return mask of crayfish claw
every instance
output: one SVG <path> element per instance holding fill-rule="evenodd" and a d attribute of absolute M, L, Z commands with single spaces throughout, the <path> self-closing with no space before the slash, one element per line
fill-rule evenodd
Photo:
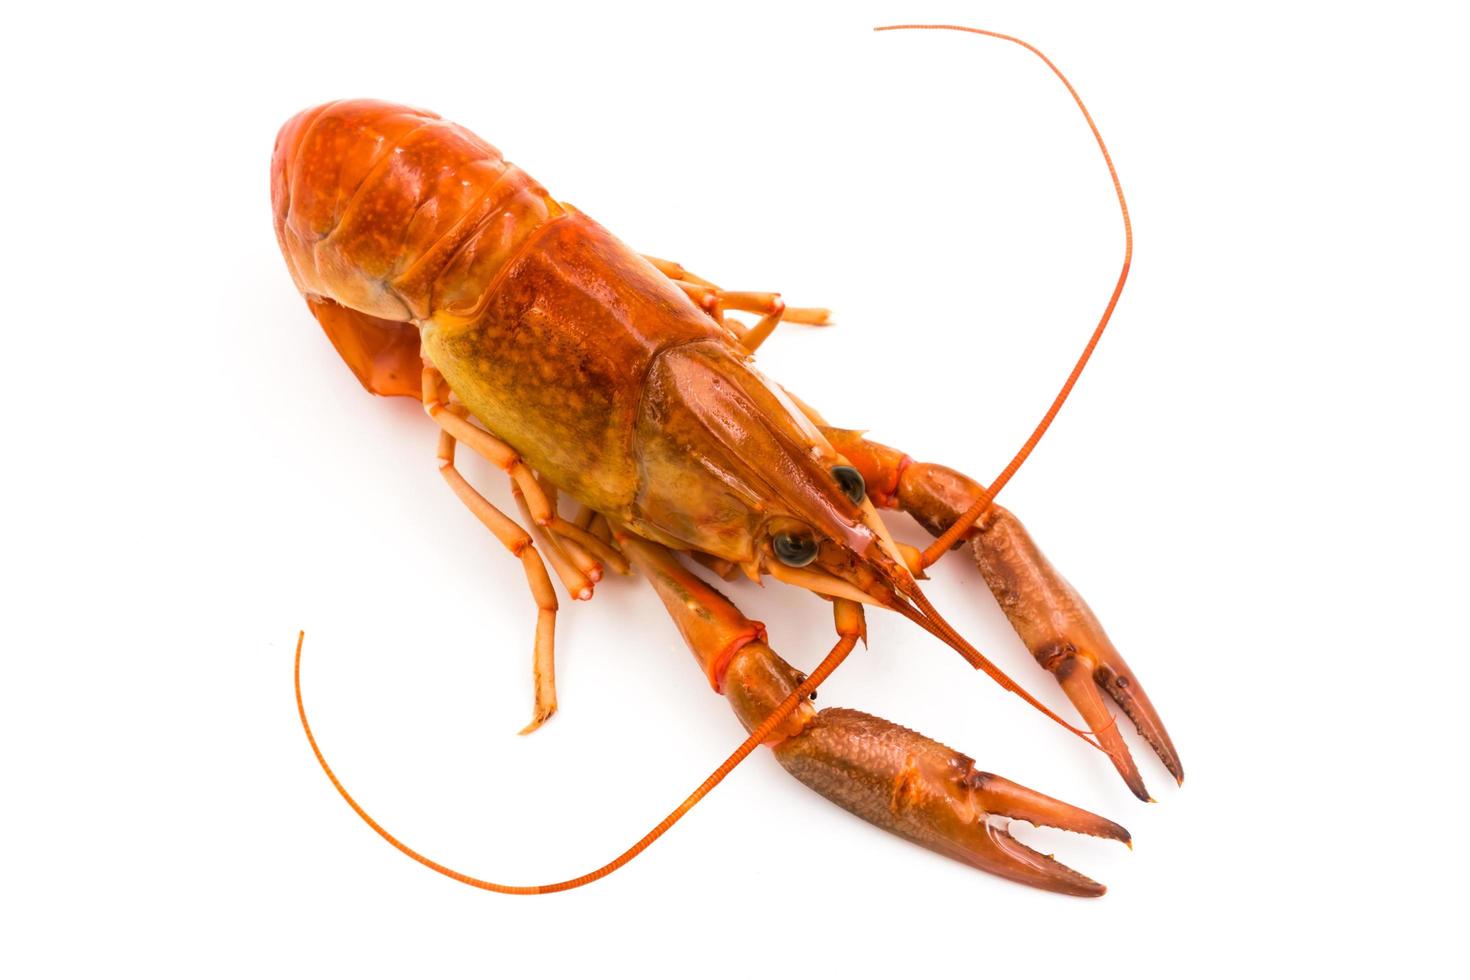
<path fill-rule="evenodd" d="M 1183 765 L 1156 710 L 1080 594 L 1050 564 L 1019 520 L 1005 508 L 992 502 L 967 532 L 978 568 L 1007 618 L 1036 660 L 1055 676 L 1131 790 L 1142 800 L 1151 799 L 1103 692 L 1119 706 L 1176 781 L 1183 783 Z M 915 461 L 900 451 L 865 439 L 861 432 L 823 425 L 822 432 L 862 475 L 876 505 L 901 508 L 936 537 L 944 536 L 989 490 L 969 477 L 943 465 Z"/>
<path fill-rule="evenodd" d="M 972 759 L 922 735 L 882 719 L 851 709 L 833 708 L 818 712 L 799 732 L 773 746 L 777 759 L 789 772 L 811 788 L 873 824 L 969 866 L 1031 886 L 1075 896 L 1097 897 L 1105 893 L 1105 886 L 1018 841 L 1008 831 L 1009 820 L 1017 819 L 1044 826 L 1130 843 L 1129 832 L 1116 823 L 994 775 L 976 770 Z"/>
<path fill-rule="evenodd" d="M 1103 698 L 1104 692 L 1122 710 L 1176 781 L 1182 785 L 1184 771 L 1178 755 L 1160 717 L 1138 681 L 1108 637 L 1094 613 L 1076 590 L 1055 570 L 1014 515 L 998 504 L 978 521 L 972 543 L 978 568 L 1010 622 L 1039 663 L 1054 675 L 1131 790 L 1141 800 L 1152 801 L 1116 721 Z"/>

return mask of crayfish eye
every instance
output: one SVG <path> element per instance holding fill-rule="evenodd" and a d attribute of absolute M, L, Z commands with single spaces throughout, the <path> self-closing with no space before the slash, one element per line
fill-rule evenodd
<path fill-rule="evenodd" d="M 865 483 L 861 474 L 856 468 L 846 465 L 839 465 L 831 468 L 831 473 L 847 498 L 854 504 L 860 504 L 865 496 Z"/>
<path fill-rule="evenodd" d="M 771 538 L 773 552 L 783 564 L 793 567 L 802 567 L 809 564 L 817 557 L 818 545 L 815 539 L 809 536 L 786 533 L 778 533 Z"/>

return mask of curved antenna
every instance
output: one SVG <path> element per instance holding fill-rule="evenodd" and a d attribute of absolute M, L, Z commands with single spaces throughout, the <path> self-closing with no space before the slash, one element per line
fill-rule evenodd
<path fill-rule="evenodd" d="M 927 567 L 936 561 L 970 529 L 1029 456 L 1052 423 L 1085 367 L 1112 316 L 1128 277 L 1133 249 L 1133 234 L 1126 199 L 1109 151 L 1088 109 L 1073 85 L 1056 65 L 1034 45 L 1011 35 L 978 28 L 944 24 L 903 24 L 877 27 L 876 32 L 903 30 L 944 30 L 982 35 L 1016 44 L 1037 56 L 1063 84 L 1081 112 L 1103 156 L 1118 200 L 1125 232 L 1125 250 L 1121 269 L 1114 288 L 1098 323 L 1077 361 L 1046 413 L 1016 454 L 970 509 L 941 534 L 923 553 L 923 565 Z"/>
<path fill-rule="evenodd" d="M 384 828 L 351 796 L 329 765 L 314 736 L 305 711 L 300 682 L 300 664 L 305 631 L 299 634 L 294 661 L 294 682 L 299 717 L 311 749 L 330 782 L 358 816 L 391 845 L 423 866 L 474 888 L 505 894 L 546 894 L 574 889 L 608 876 L 641 854 L 685 815 L 763 742 L 852 652 L 858 634 L 843 635 L 823 661 L 687 798 L 644 836 L 607 864 L 577 877 L 545 885 L 507 885 L 473 877 L 439 863 L 408 846 Z M 878 27 L 874 31 L 909 30 L 947 30 L 984 35 L 1020 45 L 1039 57 L 1063 83 L 1082 112 L 1102 152 L 1117 195 L 1125 227 L 1125 254 L 1121 272 L 1103 315 L 1078 360 L 1046 414 L 1016 455 L 975 504 L 923 553 L 924 565 L 932 564 L 978 519 L 1036 446 L 1069 395 L 1113 313 L 1127 278 L 1132 256 L 1132 230 L 1124 195 L 1108 150 L 1082 99 L 1062 72 L 1039 49 L 1021 39 L 993 31 L 955 25 L 909 24 Z M 1051 717 L 1086 740 L 1088 733 L 1077 730 L 1038 704 Z"/>
<path fill-rule="evenodd" d="M 588 873 L 559 882 L 539 885 L 507 885 L 470 876 L 433 860 L 408 846 L 383 827 L 353 798 L 328 764 L 314 736 L 307 718 L 301 689 L 300 670 L 304 634 L 300 631 L 295 653 L 294 679 L 299 718 L 314 755 L 334 787 L 359 817 L 381 837 L 408 857 L 430 869 L 469 886 L 497 893 L 524 895 L 543 894 L 571 890 L 608 876 L 635 858 L 672 827 L 775 730 L 846 658 L 857 642 L 858 631 L 842 635 L 832 650 L 811 674 L 799 684 L 723 763 L 719 766 L 676 808 L 639 840 L 610 862 Z"/>

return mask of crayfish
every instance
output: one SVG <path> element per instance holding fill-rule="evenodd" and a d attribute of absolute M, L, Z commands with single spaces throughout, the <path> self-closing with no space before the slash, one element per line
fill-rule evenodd
<path fill-rule="evenodd" d="M 638 571 L 658 593 L 714 691 L 726 697 L 750 736 L 688 799 L 624 854 L 590 874 L 547 886 L 508 886 L 469 877 L 423 857 L 372 820 L 334 776 L 300 710 L 313 752 L 344 798 L 388 841 L 427 866 L 478 887 L 510 893 L 558 892 L 606 876 L 648 846 L 759 745 L 768 744 L 780 764 L 804 784 L 876 825 L 975 867 L 1054 892 L 1100 896 L 1103 886 L 1018 842 L 1000 822 L 1010 818 L 1128 842 L 1120 825 L 975 768 L 972 759 L 892 722 L 846 708 L 815 709 L 808 698 L 865 636 L 864 606 L 897 612 L 1106 754 L 1138 798 L 1149 796 L 1104 698 L 1114 701 L 1179 781 L 1183 767 L 1157 712 L 1087 605 L 1042 555 L 1019 520 L 993 500 L 1050 424 L 1107 323 L 1127 276 L 1127 257 L 1106 311 L 1052 408 L 1012 463 L 989 486 L 838 427 L 756 369 L 752 356 L 780 323 L 825 324 L 826 310 L 787 307 L 777 293 L 724 290 L 675 262 L 639 255 L 586 215 L 557 199 L 485 141 L 429 112 L 376 101 L 338 101 L 301 112 L 280 130 L 270 168 L 275 230 L 293 280 L 338 352 L 370 393 L 418 399 L 437 430 L 437 464 L 449 488 L 522 565 L 535 609 L 533 730 L 557 710 L 554 678 L 555 576 L 572 598 L 588 599 L 604 573 Z M 1088 727 L 1076 729 L 1040 704 L 975 649 L 932 605 L 918 583 L 923 570 L 962 541 L 1027 648 L 1057 679 Z M 831 602 L 838 641 L 812 674 L 803 676 L 770 647 L 766 633 L 691 565 L 722 578 L 774 579 Z M 503 513 L 467 481 L 455 464 L 462 446 L 506 473 L 521 519 Z M 897 542 L 878 511 L 899 507 L 937 537 L 923 550 Z M 1066 78 L 1047 61 L 1077 101 L 1106 159 L 1127 228 L 1124 196 L 1100 135 Z"/>

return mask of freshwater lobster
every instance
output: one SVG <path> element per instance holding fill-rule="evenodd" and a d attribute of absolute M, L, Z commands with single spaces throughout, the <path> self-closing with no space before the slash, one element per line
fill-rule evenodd
<path fill-rule="evenodd" d="M 807 699 L 864 636 L 864 603 L 904 615 L 1051 717 L 1107 753 L 1134 794 L 1149 797 L 1103 695 L 1117 703 L 1177 780 L 1184 778 L 1180 760 L 1153 706 L 1085 603 L 1043 557 L 1019 521 L 992 499 L 1051 423 L 1108 320 L 1127 275 L 1127 259 L 1105 314 L 1049 413 L 1005 472 L 990 487 L 839 428 L 754 369 L 752 355 L 780 322 L 823 324 L 827 311 L 787 307 L 776 293 L 726 291 L 672 262 L 638 255 L 577 209 L 560 202 L 486 142 L 429 112 L 373 101 L 339 101 L 301 112 L 280 129 L 270 166 L 275 232 L 293 280 L 338 352 L 370 393 L 418 398 L 438 429 L 438 466 L 453 492 L 522 564 L 535 603 L 533 731 L 556 711 L 552 644 L 558 603 L 547 564 L 573 598 L 588 599 L 604 572 L 638 570 L 657 591 L 715 691 L 725 695 L 750 736 L 682 805 L 620 857 L 592 873 L 551 885 L 509 886 L 465 876 L 414 851 L 375 822 L 340 784 L 317 744 L 300 697 L 300 642 L 296 652 L 296 691 L 301 721 L 317 759 L 344 799 L 383 837 L 422 864 L 477 887 L 514 894 L 559 891 L 604 877 L 647 847 L 760 744 L 768 744 L 781 765 L 811 788 L 876 825 L 977 868 L 1051 891 L 1095 897 L 1105 887 L 1018 842 L 1000 822 L 1009 818 L 1129 842 L 1120 825 L 975 768 L 972 759 L 888 721 L 842 707 L 816 711 Z M 926 598 L 915 577 L 963 538 L 969 542 L 984 578 L 1029 650 L 1058 680 L 1091 731 L 1071 727 L 1017 686 L 952 628 Z M 767 644 L 766 632 L 687 565 L 692 559 L 724 578 L 769 576 L 831 600 L 839 641 L 810 677 L 795 670 Z M 462 444 L 507 472 L 523 523 L 506 516 L 467 482 L 454 463 Z M 895 542 L 875 508 L 902 508 L 938 538 L 924 552 Z M 1047 60 L 1080 107 L 1112 171 L 1105 145 L 1070 82 Z M 757 315 L 752 325 L 729 315 L 732 310 Z"/>

